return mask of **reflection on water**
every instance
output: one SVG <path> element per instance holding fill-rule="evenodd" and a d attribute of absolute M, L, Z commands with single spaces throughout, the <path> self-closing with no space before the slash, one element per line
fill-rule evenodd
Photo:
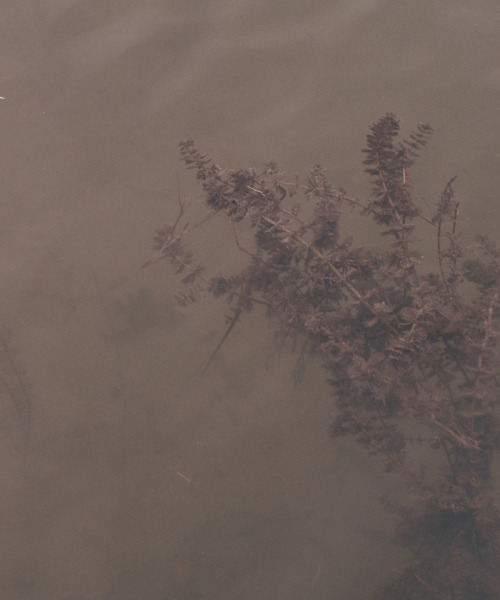
<path fill-rule="evenodd" d="M 310 367 L 302 384 L 293 386 L 293 359 L 279 351 L 261 315 L 235 329 L 204 378 L 200 374 L 224 327 L 223 308 L 204 303 L 184 311 L 173 303 L 177 282 L 164 263 L 142 271 L 154 229 L 175 217 L 179 192 L 189 196 L 188 213 L 193 222 L 204 217 L 190 180 L 178 164 L 176 143 L 188 135 L 222 162 L 234 167 L 278 159 L 290 173 L 320 161 L 326 164 L 334 182 L 356 195 L 366 189 L 360 174 L 360 151 L 368 124 L 390 109 L 407 122 L 430 121 L 438 131 L 420 168 L 422 201 L 431 205 L 446 179 L 457 174 L 465 219 L 489 230 L 498 214 L 492 197 L 497 183 L 498 10 L 493 2 L 401 3 L 379 0 L 290 2 L 145 0 L 140 7 L 132 1 L 35 0 L 5 5 L 0 26 L 0 100 L 2 182 L 0 359 L 2 411 L 2 597 L 11 600 L 244 599 L 365 598 L 400 562 L 388 539 L 392 522 L 376 499 L 395 486 L 349 442 L 328 439 L 330 399 L 321 373 Z M 199 236 L 198 249 L 206 260 L 229 262 L 230 233 L 221 226 L 217 243 Z"/>

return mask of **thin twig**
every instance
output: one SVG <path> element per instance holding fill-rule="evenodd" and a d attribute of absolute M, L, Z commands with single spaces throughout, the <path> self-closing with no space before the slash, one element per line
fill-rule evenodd
<path fill-rule="evenodd" d="M 308 591 L 304 599 L 305 600 L 309 598 L 311 593 L 313 589 L 316 584 L 322 570 L 323 563 L 324 561 L 324 557 L 323 552 L 320 551 L 320 555 L 318 564 L 316 570 L 315 574 L 312 580 Z"/>

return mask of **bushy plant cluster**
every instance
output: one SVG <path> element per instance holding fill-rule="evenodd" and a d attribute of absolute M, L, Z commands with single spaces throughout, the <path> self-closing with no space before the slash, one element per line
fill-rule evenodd
<path fill-rule="evenodd" d="M 451 179 L 443 190 L 433 213 L 426 215 L 413 199 L 409 172 L 432 131 L 429 125 L 420 125 L 400 142 L 398 119 L 389 112 L 370 127 L 364 161 L 374 191 L 364 203 L 333 187 L 321 165 L 313 166 L 305 182 L 288 182 L 275 164 L 239 170 L 221 169 L 188 139 L 180 143 L 181 158 L 201 182 L 207 208 L 228 218 L 238 252 L 247 258 L 238 273 L 208 275 L 184 246 L 190 228 L 182 228 L 183 208 L 176 223 L 158 230 L 154 242 L 157 258 L 166 257 L 182 275 L 184 287 L 178 299 L 185 304 L 207 294 L 228 301 L 229 326 L 217 350 L 240 318 L 257 303 L 265 306 L 273 322 L 306 340 L 309 353 L 323 364 L 336 405 L 332 434 L 353 436 L 369 454 L 381 456 L 388 471 L 399 473 L 406 480 L 414 500 L 410 506 L 396 507 L 401 517 L 400 539 L 413 553 L 407 569 L 381 592 L 380 598 L 402 598 L 410 600 L 485 600 L 499 597 L 500 575 L 497 541 L 500 513 L 492 492 L 492 463 L 500 442 L 500 427 L 495 411 L 499 399 L 498 326 L 500 311 L 500 252 L 483 237 L 465 245 L 458 227 L 458 206 Z M 386 242 L 384 250 L 372 250 L 341 234 L 341 215 L 347 205 L 360 210 L 360 218 L 372 218 Z M 417 242 L 420 228 L 430 229 L 435 245 L 431 255 L 423 257 Z M 417 443 L 428 447 L 434 469 L 423 469 L 412 449 Z M 240 242 L 251 232 L 251 244 Z"/>

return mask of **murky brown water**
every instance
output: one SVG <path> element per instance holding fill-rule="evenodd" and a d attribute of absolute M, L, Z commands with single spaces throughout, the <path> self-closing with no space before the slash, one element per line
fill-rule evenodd
<path fill-rule="evenodd" d="M 389 110 L 400 115 L 404 129 L 429 120 L 437 132 L 419 167 L 422 202 L 432 205 L 445 181 L 456 173 L 464 221 L 470 229 L 496 233 L 498 218 L 499 39 L 500 14 L 496 2 L 392 2 L 380 0 L 307 1 L 206 0 L 202 2 L 169 0 L 35 0 L 24 2 L 5 1 L 0 26 L 0 95 L 2 198 L 0 273 L 2 288 L 0 330 L 22 379 L 20 384 L 4 351 L 1 374 L 11 385 L 1 393 L 1 596 L 6 600 L 199 600 L 208 598 L 252 600 L 363 599 L 398 565 L 398 552 L 390 545 L 391 518 L 381 510 L 376 498 L 396 486 L 351 443 L 328 438 L 330 399 L 319 368 L 311 367 L 301 385 L 294 386 L 291 374 L 293 359 L 277 350 L 267 325 L 261 317 L 236 329 L 205 377 L 200 373 L 224 326 L 223 308 L 209 303 L 183 311 L 172 300 L 178 285 L 166 263 L 140 270 L 150 253 L 152 231 L 176 215 L 178 193 L 192 195 L 190 214 L 200 214 L 194 183 L 178 162 L 176 142 L 190 135 L 222 164 L 235 167 L 277 159 L 286 171 L 304 173 L 312 163 L 325 163 L 333 181 L 355 194 L 366 190 L 360 155 L 368 125 Z M 229 266 L 230 232 L 220 225 L 220 236 L 199 238 L 198 247 L 214 265 Z"/>

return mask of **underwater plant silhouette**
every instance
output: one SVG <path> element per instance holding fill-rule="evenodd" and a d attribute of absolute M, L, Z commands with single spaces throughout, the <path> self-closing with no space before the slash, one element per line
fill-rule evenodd
<path fill-rule="evenodd" d="M 154 238 L 155 259 L 166 257 L 182 276 L 183 289 L 177 299 L 185 305 L 207 294 L 227 300 L 230 312 L 228 327 L 215 354 L 239 320 L 257 303 L 265 306 L 274 323 L 305 339 L 309 354 L 322 362 L 337 406 L 331 432 L 333 436 L 350 435 L 370 454 L 381 456 L 388 472 L 398 473 L 406 481 L 413 501 L 409 507 L 387 502 L 400 515 L 399 542 L 409 547 L 412 557 L 403 572 L 379 592 L 378 598 L 404 598 L 410 600 L 485 600 L 499 597 L 500 569 L 497 541 L 500 513 L 492 493 L 492 462 L 500 444 L 500 429 L 495 410 L 499 400 L 498 327 L 500 312 L 500 251 L 483 236 L 466 245 L 458 229 L 458 206 L 451 179 L 444 188 L 433 213 L 426 216 L 413 199 L 409 173 L 432 132 L 430 125 L 420 125 L 399 142 L 399 120 L 389 112 L 369 128 L 364 164 L 374 191 L 365 203 L 333 188 L 322 166 L 313 166 L 305 182 L 287 182 L 276 164 L 239 170 L 223 169 L 197 149 L 192 139 L 180 143 L 181 158 L 202 184 L 206 207 L 229 218 L 238 250 L 249 259 L 237 274 L 208 276 L 184 244 L 190 228 L 182 225 L 184 206 L 175 224 L 158 229 Z M 377 251 L 356 245 L 352 238 L 342 238 L 340 228 L 342 210 L 345 205 L 359 209 L 361 216 L 373 220 L 386 240 L 385 250 Z M 416 235 L 423 227 L 431 230 L 436 245 L 432 256 L 422 256 Z M 425 445 L 434 469 L 425 469 L 412 451 L 414 445 Z M 238 231 L 252 232 L 251 247 L 240 245 Z"/>
<path fill-rule="evenodd" d="M 14 439 L 19 438 L 15 443 L 21 453 L 28 442 L 31 433 L 33 416 L 33 401 L 30 390 L 30 385 L 26 375 L 17 363 L 16 353 L 12 350 L 11 345 L 12 332 L 3 330 L 0 334 L 0 395 L 8 399 L 9 408 L 5 413 L 11 417 L 14 429 L 11 433 Z"/>

